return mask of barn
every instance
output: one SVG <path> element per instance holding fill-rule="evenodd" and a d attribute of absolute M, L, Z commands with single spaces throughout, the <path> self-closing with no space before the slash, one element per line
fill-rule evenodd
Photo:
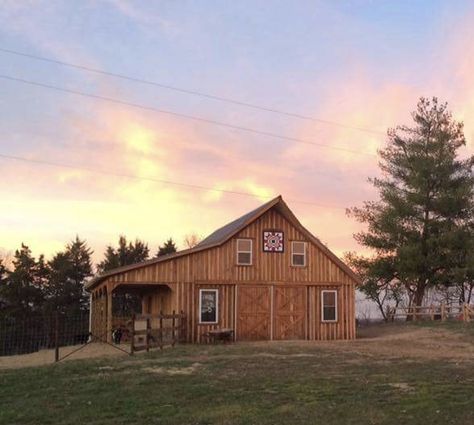
<path fill-rule="evenodd" d="M 142 314 L 170 313 L 181 310 L 185 316 L 187 342 L 205 342 L 204 336 L 211 330 L 232 329 L 236 341 L 269 340 L 327 340 L 355 338 L 355 288 L 359 281 L 353 271 L 302 225 L 280 196 L 279 196 L 217 230 L 193 248 L 109 271 L 92 279 L 87 286 L 91 299 L 91 324 L 94 335 L 105 333 L 110 337 L 114 325 L 113 306 L 115 295 L 121 293 L 139 294 Z"/>

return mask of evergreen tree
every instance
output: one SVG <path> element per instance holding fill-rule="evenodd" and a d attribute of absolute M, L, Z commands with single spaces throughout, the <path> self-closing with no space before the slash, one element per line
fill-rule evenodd
<path fill-rule="evenodd" d="M 100 273 L 119 267 L 127 265 L 141 262 L 147 259 L 149 255 L 149 249 L 147 244 L 137 239 L 136 239 L 135 243 L 127 243 L 126 237 L 122 235 L 119 238 L 119 243 L 117 249 L 111 246 L 107 246 L 103 261 L 98 264 L 97 268 Z"/>
<path fill-rule="evenodd" d="M 22 244 L 21 249 L 16 250 L 13 261 L 13 270 L 7 272 L 6 277 L 2 285 L 2 296 L 5 307 L 2 311 L 4 316 L 26 317 L 32 313 L 40 312 L 43 308 L 44 296 L 44 288 L 47 276 L 47 271 L 43 256 L 41 256 L 37 262 L 31 254 L 31 250 L 26 245 Z"/>
<path fill-rule="evenodd" d="M 76 235 L 76 239 L 67 245 L 65 251 L 56 254 L 48 264 L 49 278 L 47 294 L 48 294 L 47 311 L 53 311 L 55 310 L 72 315 L 78 314 L 79 312 L 88 310 L 88 296 L 84 289 L 85 280 L 92 275 L 92 267 L 91 258 L 92 252 L 87 246 L 86 242 L 81 240 Z"/>
<path fill-rule="evenodd" d="M 0 258 L 0 311 L 4 311 L 7 305 L 6 303 L 6 299 L 5 294 L 7 286 L 7 270 L 4 264 L 4 262 L 2 258 Z"/>
<path fill-rule="evenodd" d="M 366 230 L 355 235 L 356 240 L 363 246 L 371 249 L 376 254 L 364 263 L 368 270 L 366 284 L 375 281 L 383 283 L 395 281 L 404 285 L 414 304 L 418 306 L 422 304 L 426 289 L 438 285 L 452 285 L 459 279 L 464 282 L 472 273 L 472 268 L 467 260 L 469 245 L 458 242 L 472 240 L 474 182 L 471 169 L 474 162 L 473 156 L 463 160 L 459 156 L 459 149 L 466 144 L 462 124 L 453 119 L 445 104 L 439 104 L 436 98 L 429 100 L 421 98 L 413 115 L 414 127 L 401 126 L 388 131 L 388 146 L 379 152 L 382 177 L 370 180 L 378 191 L 380 200 L 371 202 L 365 202 L 363 208 L 354 208 L 349 212 L 359 221 L 367 226 Z"/>
<path fill-rule="evenodd" d="M 165 255 L 171 254 L 177 252 L 177 248 L 174 241 L 170 237 L 164 244 L 164 245 L 159 247 L 158 251 L 156 256 L 159 257 Z"/>

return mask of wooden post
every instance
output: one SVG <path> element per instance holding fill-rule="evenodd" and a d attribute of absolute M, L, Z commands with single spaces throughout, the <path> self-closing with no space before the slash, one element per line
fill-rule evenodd
<path fill-rule="evenodd" d="M 133 355 L 134 355 L 134 350 L 135 332 L 135 314 L 133 314 L 132 317 L 132 322 L 131 337 L 131 341 L 130 354 Z"/>
<path fill-rule="evenodd" d="M 150 319 L 148 316 L 146 319 L 146 337 L 145 335 L 146 341 L 146 350 L 148 353 L 150 346 Z"/>
<path fill-rule="evenodd" d="M 106 284 L 106 309 L 107 333 L 105 342 L 112 343 L 113 321 L 113 300 L 112 291 L 108 284 L 107 286 Z"/>
<path fill-rule="evenodd" d="M 180 313 L 180 333 L 179 338 L 180 342 L 187 342 L 187 331 L 185 317 L 184 310 L 181 310 Z"/>
<path fill-rule="evenodd" d="M 441 321 L 445 321 L 446 319 L 446 308 L 445 303 L 441 303 Z"/>
<path fill-rule="evenodd" d="M 59 314 L 57 310 L 55 312 L 55 362 L 58 362 L 59 360 Z"/>
<path fill-rule="evenodd" d="M 163 313 L 160 309 L 159 327 L 160 331 L 160 350 L 164 349 L 163 348 Z"/>
<path fill-rule="evenodd" d="M 433 322 L 434 320 L 435 315 L 434 312 L 434 308 L 433 304 L 431 304 L 430 309 L 430 317 Z"/>
<path fill-rule="evenodd" d="M 468 322 L 470 321 L 470 317 L 468 305 L 465 303 L 463 303 L 462 308 L 462 314 L 463 320 L 464 322 Z"/>
<path fill-rule="evenodd" d="M 173 310 L 172 315 L 172 347 L 176 346 L 175 345 L 175 331 L 176 321 L 175 310 Z"/>

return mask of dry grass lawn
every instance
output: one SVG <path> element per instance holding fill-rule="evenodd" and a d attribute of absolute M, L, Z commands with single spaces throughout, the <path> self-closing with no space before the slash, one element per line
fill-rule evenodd
<path fill-rule="evenodd" d="M 51 362 L 53 354 L 48 352 L 0 359 L 0 413 L 0 424 L 149 424 L 311 424 L 315 423 L 336 424 L 472 424 L 474 416 L 474 326 L 457 323 L 428 323 L 412 325 L 381 325 L 361 329 L 357 341 L 313 342 L 274 342 L 209 346 L 190 345 L 131 357 L 98 343 L 55 365 L 39 366 Z M 78 355 L 90 358 L 78 360 Z"/>

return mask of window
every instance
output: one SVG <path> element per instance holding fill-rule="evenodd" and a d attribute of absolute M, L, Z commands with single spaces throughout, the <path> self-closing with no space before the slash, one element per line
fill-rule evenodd
<path fill-rule="evenodd" d="M 294 241 L 292 243 L 292 251 L 291 256 L 292 254 L 291 262 L 292 266 L 306 266 L 306 242 Z"/>
<path fill-rule="evenodd" d="M 240 265 L 251 265 L 252 263 L 252 240 L 250 239 L 237 239 L 237 264 Z"/>
<path fill-rule="evenodd" d="M 322 290 L 322 322 L 337 322 L 337 290 Z"/>
<path fill-rule="evenodd" d="M 218 289 L 200 289 L 199 294 L 199 310 L 200 312 L 199 323 L 214 323 L 214 324 L 218 322 Z"/>

